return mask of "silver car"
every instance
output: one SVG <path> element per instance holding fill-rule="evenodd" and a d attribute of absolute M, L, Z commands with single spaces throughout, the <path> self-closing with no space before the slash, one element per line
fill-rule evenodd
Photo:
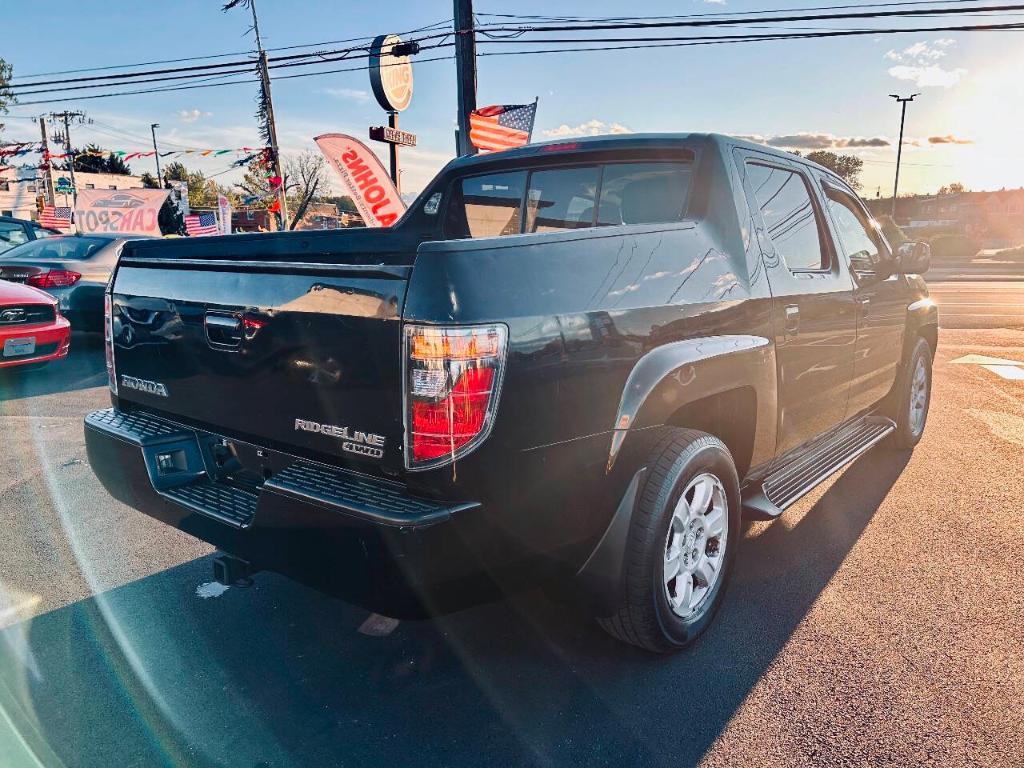
<path fill-rule="evenodd" d="M 48 292 L 58 299 L 60 311 L 71 322 L 73 330 L 101 331 L 103 326 L 103 295 L 105 287 L 125 242 L 130 239 L 123 236 L 100 234 L 54 236 L 25 243 L 0 254 L 0 279 L 30 285 Z"/>

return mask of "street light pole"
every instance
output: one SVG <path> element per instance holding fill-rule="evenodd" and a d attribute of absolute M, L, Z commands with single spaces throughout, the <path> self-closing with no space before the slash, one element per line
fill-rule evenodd
<path fill-rule="evenodd" d="M 156 176 L 158 188 L 163 188 L 164 184 L 162 179 L 159 158 L 159 153 L 155 133 L 156 128 L 161 127 L 155 123 L 151 125 L 151 129 L 154 153 L 154 157 L 156 162 L 156 170 L 157 174 Z"/>
<path fill-rule="evenodd" d="M 898 192 L 899 177 L 906 111 L 907 103 L 913 101 L 918 94 L 913 94 L 908 97 L 901 97 L 896 94 L 890 94 L 901 106 L 901 115 L 896 166 L 893 197 L 892 203 L 891 215 L 895 223 L 896 209 L 896 204 Z"/>

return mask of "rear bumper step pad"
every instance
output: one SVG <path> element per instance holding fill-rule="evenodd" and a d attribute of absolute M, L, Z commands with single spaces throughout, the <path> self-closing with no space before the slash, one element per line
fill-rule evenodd
<path fill-rule="evenodd" d="M 377 525 L 408 527 L 424 527 L 446 520 L 456 513 L 481 506 L 476 502 L 449 504 L 409 496 L 402 485 L 299 459 L 258 485 L 242 487 L 229 479 L 216 479 L 217 471 L 201 447 L 202 440 L 218 440 L 220 436 L 198 431 L 143 412 L 123 413 L 111 408 L 90 413 L 85 420 L 86 427 L 138 446 L 155 491 L 169 501 L 238 529 L 251 527 L 268 494 L 309 503 Z M 161 470 L 161 464 L 174 465 L 171 471 Z"/>

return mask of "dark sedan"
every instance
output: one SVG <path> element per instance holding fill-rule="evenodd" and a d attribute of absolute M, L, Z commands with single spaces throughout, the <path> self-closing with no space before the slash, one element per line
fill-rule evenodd
<path fill-rule="evenodd" d="M 0 279 L 29 285 L 44 290 L 58 299 L 60 311 L 71 323 L 74 330 L 101 331 L 103 326 L 103 292 L 127 237 L 99 234 L 83 235 L 64 235 L 28 242 L 0 254 Z"/>

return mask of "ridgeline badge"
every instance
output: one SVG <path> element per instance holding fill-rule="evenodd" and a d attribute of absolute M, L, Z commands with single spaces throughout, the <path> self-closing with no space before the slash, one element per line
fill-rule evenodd
<path fill-rule="evenodd" d="M 296 418 L 294 424 L 294 430 L 317 433 L 342 440 L 341 450 L 377 459 L 383 458 L 384 453 L 383 449 L 386 441 L 384 437 L 380 435 L 351 429 L 347 426 L 340 426 L 310 421 Z"/>

